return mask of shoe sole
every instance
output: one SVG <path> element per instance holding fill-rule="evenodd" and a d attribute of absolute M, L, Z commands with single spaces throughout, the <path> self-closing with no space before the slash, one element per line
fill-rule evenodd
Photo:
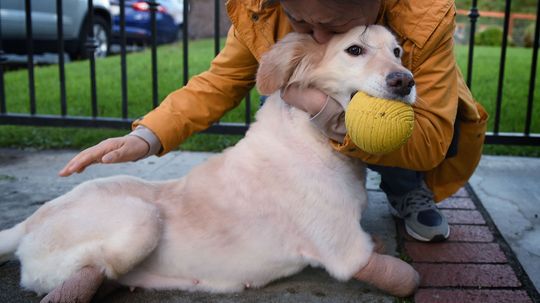
<path fill-rule="evenodd" d="M 433 237 L 429 239 L 421 236 L 415 232 L 411 229 L 409 227 L 406 223 L 405 225 L 406 231 L 410 236 L 419 241 L 426 242 L 440 242 L 444 241 L 448 238 L 450 233 L 450 229 L 448 229 L 448 232 L 444 235 L 440 234 Z"/>
<path fill-rule="evenodd" d="M 404 222 L 405 228 L 408 235 L 419 241 L 426 242 L 439 242 L 444 241 L 448 239 L 450 232 L 450 228 L 445 235 L 441 234 L 435 236 L 431 238 L 426 238 L 418 234 L 414 231 Z M 392 205 L 388 204 L 389 210 L 390 212 L 393 216 L 403 220 L 403 218 Z"/>

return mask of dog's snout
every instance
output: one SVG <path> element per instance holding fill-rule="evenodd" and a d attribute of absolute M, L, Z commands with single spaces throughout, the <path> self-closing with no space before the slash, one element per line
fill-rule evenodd
<path fill-rule="evenodd" d="M 394 93 L 400 96 L 406 96 L 410 94 L 412 88 L 415 84 L 415 81 L 410 73 L 402 72 L 393 72 L 388 74 L 386 78 L 386 83 L 390 90 Z"/>

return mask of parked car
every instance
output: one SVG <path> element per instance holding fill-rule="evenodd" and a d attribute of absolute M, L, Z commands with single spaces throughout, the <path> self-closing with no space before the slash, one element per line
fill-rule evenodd
<path fill-rule="evenodd" d="M 62 2 L 63 18 L 63 34 L 65 50 L 72 58 L 87 57 L 87 50 L 85 46 L 89 32 L 88 9 L 88 0 L 69 0 Z M 1 0 L 0 11 L 2 45 L 4 52 L 8 53 L 27 54 L 25 12 L 25 1 L 19 0 Z M 32 30 L 34 49 L 35 53 L 48 52 L 57 52 L 58 48 L 56 5 L 56 0 L 31 0 Z M 93 0 L 93 31 L 97 44 L 95 55 L 100 58 L 107 55 L 110 49 L 112 18 L 109 0 Z"/>
<path fill-rule="evenodd" d="M 136 44 L 150 44 L 152 40 L 152 30 L 150 6 L 146 1 L 132 0 L 125 0 L 125 30 L 127 43 Z M 171 7 L 171 12 L 165 3 L 162 5 L 160 0 L 156 13 L 156 40 L 158 44 L 169 43 L 175 41 L 178 37 L 179 27 L 175 18 L 171 13 L 174 9 L 176 15 L 179 7 Z M 119 41 L 120 37 L 120 4 L 118 0 L 111 0 L 111 9 L 113 13 L 113 23 L 112 32 L 114 41 Z M 174 1 L 163 1 L 171 4 Z"/>
<path fill-rule="evenodd" d="M 180 28 L 182 27 L 183 23 L 184 0 L 157 0 L 173 18 L 176 25 Z M 189 12 L 189 7 L 188 10 Z"/>

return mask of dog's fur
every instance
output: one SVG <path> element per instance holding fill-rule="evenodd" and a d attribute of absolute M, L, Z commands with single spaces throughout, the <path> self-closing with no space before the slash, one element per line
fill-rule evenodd
<path fill-rule="evenodd" d="M 385 75 L 396 70 L 405 71 L 394 51 L 398 46 L 393 36 L 382 26 L 358 27 L 345 34 L 335 36 L 327 46 L 319 46 L 307 35 L 291 33 L 263 57 L 258 75 L 258 89 L 264 94 L 271 94 L 244 138 L 235 146 L 211 158 L 181 179 L 162 182 L 148 182 L 134 177 L 118 176 L 85 182 L 64 195 L 47 203 L 26 220 L 11 229 L 0 232 L 0 256 L 5 257 L 14 252 L 21 262 L 21 286 L 39 293 L 49 293 L 83 268 L 92 267 L 124 285 L 144 288 L 196 290 L 215 292 L 239 291 L 247 287 L 260 287 L 275 279 L 294 274 L 306 266 L 323 266 L 335 279 L 348 280 L 370 262 L 374 246 L 371 238 L 360 226 L 361 213 L 367 202 L 364 164 L 334 151 L 324 136 L 309 122 L 309 115 L 284 103 L 280 96 L 279 89 L 292 83 L 319 88 L 336 99 L 345 107 L 352 93 L 360 90 L 379 97 L 397 98 L 386 90 Z M 344 50 L 353 45 L 364 47 L 364 55 L 352 56 Z M 414 98 L 414 92 L 400 99 L 410 103 Z M 413 281 L 406 294 L 415 289 L 417 278 Z"/>

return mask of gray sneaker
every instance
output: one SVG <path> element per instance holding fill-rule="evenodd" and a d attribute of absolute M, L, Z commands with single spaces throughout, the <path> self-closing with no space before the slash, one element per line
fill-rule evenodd
<path fill-rule="evenodd" d="M 391 213 L 395 216 L 403 219 L 404 221 L 407 233 L 414 238 L 420 241 L 428 242 L 445 241 L 449 236 L 450 230 L 447 220 L 435 205 L 433 198 L 433 194 L 423 186 L 400 196 L 387 195 Z"/>

